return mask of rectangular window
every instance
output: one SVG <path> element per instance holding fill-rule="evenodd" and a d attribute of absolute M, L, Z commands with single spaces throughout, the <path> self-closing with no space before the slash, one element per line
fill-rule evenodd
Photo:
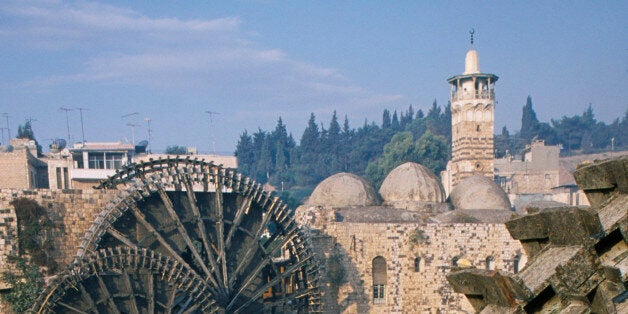
<path fill-rule="evenodd" d="M 386 303 L 385 300 L 385 285 L 381 284 L 377 285 L 373 285 L 373 303 L 376 304 L 382 304 Z"/>
<path fill-rule="evenodd" d="M 68 169 L 69 168 L 65 167 L 63 169 L 63 181 L 64 189 L 69 189 L 69 176 Z"/>
<path fill-rule="evenodd" d="M 61 189 L 63 188 L 62 173 L 62 169 L 59 167 L 57 167 L 56 170 L 56 177 L 57 189 Z"/>
<path fill-rule="evenodd" d="M 105 159 L 106 169 L 120 169 L 122 166 L 122 160 L 125 154 L 121 153 L 106 153 L 105 155 Z"/>
<path fill-rule="evenodd" d="M 83 169 L 84 167 L 83 157 L 82 153 L 78 153 L 80 154 L 73 154 L 74 167 L 77 169 Z"/>
<path fill-rule="evenodd" d="M 91 169 L 104 169 L 104 153 L 89 153 L 88 156 L 88 168 Z"/>

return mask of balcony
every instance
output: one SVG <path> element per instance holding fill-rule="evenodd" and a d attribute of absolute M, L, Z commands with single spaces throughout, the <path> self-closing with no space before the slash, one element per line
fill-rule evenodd
<path fill-rule="evenodd" d="M 451 95 L 451 101 L 468 100 L 483 99 L 487 99 L 494 100 L 494 90 L 492 89 L 490 90 L 478 91 L 472 92 L 466 91 L 462 91 L 452 92 Z"/>
<path fill-rule="evenodd" d="M 89 179 L 93 180 L 95 179 L 99 180 L 104 179 L 115 174 L 116 169 L 81 169 L 75 168 L 71 170 L 71 179 Z"/>

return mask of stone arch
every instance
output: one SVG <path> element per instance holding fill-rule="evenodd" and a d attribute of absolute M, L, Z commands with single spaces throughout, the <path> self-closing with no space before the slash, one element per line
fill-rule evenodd
<path fill-rule="evenodd" d="M 420 272 L 422 267 L 421 268 L 422 261 L 421 257 L 418 257 L 418 256 L 414 258 L 413 264 L 414 268 L 414 272 Z"/>
<path fill-rule="evenodd" d="M 373 304 L 379 304 L 386 303 L 386 294 L 387 272 L 387 266 L 385 258 L 381 256 L 376 256 L 372 261 L 372 267 L 373 289 Z"/>
<path fill-rule="evenodd" d="M 491 255 L 490 255 L 486 257 L 485 262 L 485 268 L 488 270 L 494 270 L 495 268 L 495 260 L 493 256 Z"/>
<path fill-rule="evenodd" d="M 491 109 L 489 108 L 485 108 L 483 116 L 483 120 L 487 122 L 489 122 L 493 120 L 492 113 Z"/>
<path fill-rule="evenodd" d="M 474 112 L 474 121 L 482 121 L 483 117 L 482 111 L 481 108 L 476 108 L 476 110 Z"/>

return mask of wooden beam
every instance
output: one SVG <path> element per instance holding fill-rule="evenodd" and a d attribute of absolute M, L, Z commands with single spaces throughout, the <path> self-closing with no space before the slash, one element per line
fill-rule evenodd
<path fill-rule="evenodd" d="M 184 180 L 187 193 L 188 200 L 193 212 L 197 228 L 197 232 L 201 235 L 202 242 L 208 258 L 211 267 L 217 278 L 212 278 L 210 279 L 211 274 L 207 275 L 207 280 L 211 280 L 217 283 L 217 279 L 221 277 L 220 270 L 216 262 L 208 237 L 208 234 L 203 221 L 201 215 L 200 211 L 198 207 L 196 197 L 194 193 L 192 184 L 188 175 L 188 177 Z"/>
<path fill-rule="evenodd" d="M 170 199 L 167 195 L 163 188 L 160 184 L 156 184 L 158 192 L 162 201 L 163 202 L 170 217 L 173 221 L 177 229 L 199 265 L 205 273 L 205 275 L 211 277 L 211 273 L 205 264 L 185 228 L 179 218 Z"/>

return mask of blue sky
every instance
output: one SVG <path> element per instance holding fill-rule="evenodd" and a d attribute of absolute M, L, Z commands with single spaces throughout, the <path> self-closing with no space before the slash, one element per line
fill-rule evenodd
<path fill-rule="evenodd" d="M 341 118 L 348 115 L 352 128 L 362 125 L 365 119 L 379 123 L 383 109 L 403 111 L 409 106 L 426 111 L 435 98 L 441 106 L 447 104 L 449 87 L 445 79 L 464 71 L 464 56 L 469 47 L 469 29 L 474 28 L 481 71 L 500 76 L 496 89 L 496 131 L 506 124 L 512 133 L 520 127 L 521 109 L 530 94 L 540 121 L 582 113 L 590 102 L 598 119 L 607 122 L 622 116 L 628 107 L 628 1 L 479 1 L 162 1 L 42 1 L 1 1 L 0 13 L 0 113 L 8 113 L 12 135 L 27 118 L 33 118 L 34 132 L 42 144 L 48 144 L 52 138 L 67 138 L 65 113 L 58 108 L 84 108 L 85 134 L 87 141 L 131 140 L 130 123 L 136 123 L 136 141 L 147 137 L 146 117 L 151 119 L 154 151 L 170 145 L 196 146 L 207 153 L 212 148 L 208 110 L 221 113 L 213 118 L 218 152 L 232 153 L 241 132 L 273 129 L 280 115 L 298 141 L 312 111 L 327 126 L 334 109 Z M 69 112 L 72 141 L 81 140 L 81 128 L 78 110 Z M 121 116 L 136 112 L 133 120 Z M 0 127 L 6 127 L 5 119 L 0 119 Z"/>

